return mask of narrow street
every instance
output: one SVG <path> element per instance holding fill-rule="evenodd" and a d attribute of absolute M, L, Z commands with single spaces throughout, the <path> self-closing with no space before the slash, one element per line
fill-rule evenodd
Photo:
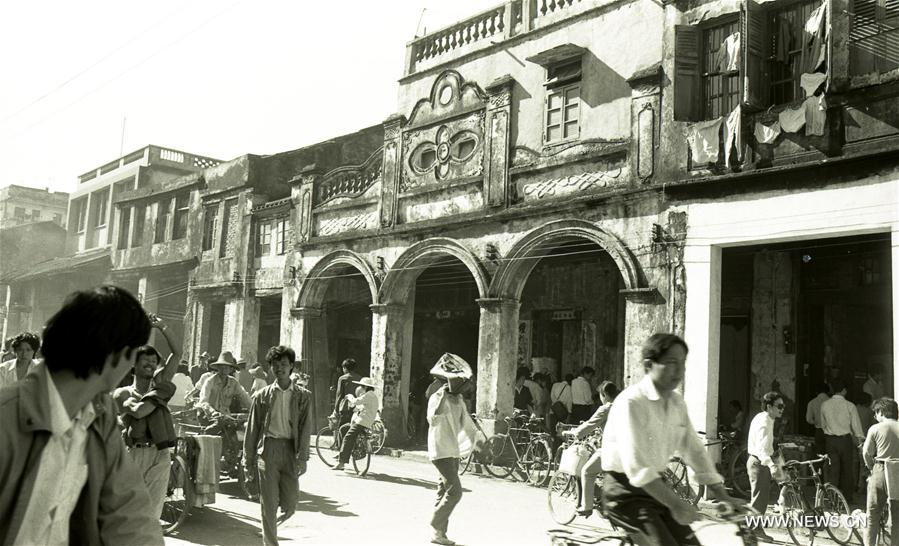
<path fill-rule="evenodd" d="M 297 514 L 278 530 L 284 544 L 429 544 L 430 536 L 428 523 L 436 487 L 436 472 L 431 465 L 415 460 L 378 456 L 373 459 L 369 474 L 362 479 L 351 473 L 331 471 L 313 454 L 308 472 L 301 480 L 301 494 Z M 448 536 L 462 545 L 528 544 L 547 545 L 551 542 L 546 531 L 557 526 L 550 518 L 546 503 L 546 490 L 510 481 L 465 474 L 462 478 L 465 494 L 452 517 Z M 166 544 L 173 546 L 196 544 L 239 546 L 261 543 L 258 505 L 228 494 L 236 490 L 227 482 L 215 504 L 192 513 L 176 536 L 167 537 Z M 739 544 L 731 529 L 723 525 L 700 523 L 696 526 L 703 544 L 711 546 L 726 546 Z M 576 520 L 577 527 L 586 528 L 583 520 Z M 599 524 L 595 518 L 590 523 Z"/>

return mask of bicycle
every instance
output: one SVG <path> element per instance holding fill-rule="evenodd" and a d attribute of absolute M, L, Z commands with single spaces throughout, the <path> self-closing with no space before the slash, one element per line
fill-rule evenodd
<path fill-rule="evenodd" d="M 330 425 L 322 428 L 317 435 L 315 444 L 316 452 L 324 464 L 331 468 L 335 467 L 338 463 L 343 439 L 350 427 L 350 423 L 345 423 L 339 427 L 329 443 L 325 439 L 332 436 L 332 429 Z M 372 442 L 373 440 L 370 431 L 363 429 L 357 437 L 350 459 L 354 469 L 358 475 L 364 476 L 370 468 L 371 456 L 373 452 Z"/>
<path fill-rule="evenodd" d="M 662 476 L 663 481 L 672 489 L 679 498 L 695 506 L 702 497 L 704 493 L 705 487 L 698 484 L 691 484 L 689 469 L 684 461 L 679 457 L 673 457 L 669 462 L 668 466 Z"/>
<path fill-rule="evenodd" d="M 187 454 L 188 447 L 185 438 L 178 438 L 175 448 L 172 453 L 170 466 L 169 477 L 163 509 L 160 517 L 164 534 L 169 535 L 176 531 L 188 517 L 190 510 L 193 505 L 193 482 L 187 462 L 190 458 Z"/>
<path fill-rule="evenodd" d="M 460 476 L 466 473 L 473 464 L 477 467 L 482 467 L 486 466 L 482 456 L 479 452 L 472 448 L 472 451 L 464 461 L 460 461 L 459 470 L 458 472 Z M 485 444 L 486 446 L 489 439 L 480 424 L 480 419 L 475 413 L 471 413 L 471 417 L 477 429 L 484 439 Z"/>
<path fill-rule="evenodd" d="M 375 454 L 379 453 L 383 447 L 386 441 L 388 431 L 382 420 L 380 411 L 378 411 L 375 419 L 370 430 L 370 434 L 372 439 L 371 444 L 371 452 Z"/>
<path fill-rule="evenodd" d="M 486 448 L 481 456 L 486 471 L 493 476 L 501 479 L 512 475 L 516 470 L 524 476 L 522 480 L 537 486 L 544 485 L 550 477 L 552 468 L 552 452 L 550 446 L 550 434 L 532 429 L 542 425 L 543 418 L 535 417 L 529 418 L 516 412 L 513 416 L 504 418 L 508 428 L 508 433 L 496 434 L 488 439 Z M 522 420 L 525 426 L 517 426 Z"/>
<path fill-rule="evenodd" d="M 881 513 L 881 517 L 879 523 L 879 529 L 877 543 L 880 546 L 890 546 L 891 542 L 891 526 L 890 507 L 893 502 L 899 502 L 887 498 L 887 503 Z M 892 461 L 893 462 L 899 461 L 899 459 L 881 458 L 875 458 L 877 462 L 885 464 Z M 884 468 L 884 472 L 886 472 L 886 468 Z M 868 523 L 870 526 L 870 521 Z"/>
<path fill-rule="evenodd" d="M 706 443 L 706 447 L 717 445 L 722 445 L 722 470 L 726 469 L 725 477 L 733 490 L 740 496 L 747 497 L 752 493 L 747 470 L 748 452 L 741 444 L 737 437 L 737 432 L 728 430 L 724 425 L 718 429 L 718 438 Z"/>
<path fill-rule="evenodd" d="M 823 480 L 820 475 L 821 471 L 816 465 L 830 462 L 829 456 L 825 455 L 810 461 L 790 460 L 783 465 L 788 478 L 781 491 L 786 526 L 790 537 L 797 546 L 813 543 L 816 535 L 824 528 L 831 539 L 843 545 L 848 544 L 854 534 L 854 530 L 848 526 L 821 524 L 826 520 L 829 524 L 840 520 L 833 519 L 850 514 L 849 506 L 845 498 L 836 486 Z M 802 481 L 814 481 L 815 491 L 815 503 L 810 506 L 802 487 Z M 800 476 L 800 469 L 806 465 L 809 469 L 811 477 Z M 814 522 L 814 526 L 796 526 L 796 522 Z"/>

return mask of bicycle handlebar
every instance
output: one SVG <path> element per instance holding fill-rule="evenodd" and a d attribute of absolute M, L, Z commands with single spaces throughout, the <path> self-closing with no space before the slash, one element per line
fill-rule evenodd
<path fill-rule="evenodd" d="M 825 462 L 830 463 L 830 459 L 829 455 L 825 454 L 823 455 L 819 454 L 819 458 L 811 460 L 805 461 L 790 460 L 784 463 L 784 468 L 792 468 L 803 465 L 812 466 Z"/>

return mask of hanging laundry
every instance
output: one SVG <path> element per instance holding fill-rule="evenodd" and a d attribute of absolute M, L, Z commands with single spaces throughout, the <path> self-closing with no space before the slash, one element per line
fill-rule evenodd
<path fill-rule="evenodd" d="M 805 96 L 810 97 L 814 95 L 817 90 L 826 79 L 827 75 L 824 73 L 806 73 L 801 75 L 800 81 L 800 85 L 805 92 Z"/>
<path fill-rule="evenodd" d="M 826 3 L 822 3 L 818 8 L 813 11 L 806 23 L 804 29 L 807 34 L 812 35 L 819 33 L 822 29 L 826 12 Z"/>
<path fill-rule="evenodd" d="M 826 59 L 826 1 L 815 10 L 807 21 L 803 29 L 802 51 L 800 65 L 803 72 L 810 73 L 814 73 Z"/>
<path fill-rule="evenodd" d="M 727 37 L 716 55 L 718 70 L 721 73 L 729 72 L 739 70 L 740 66 L 741 37 L 739 32 L 735 32 Z"/>
<path fill-rule="evenodd" d="M 760 122 L 756 121 L 755 125 L 754 134 L 756 141 L 760 144 L 769 144 L 774 142 L 781 132 L 781 129 L 779 121 L 775 121 L 769 127 Z"/>
<path fill-rule="evenodd" d="M 795 39 L 793 26 L 789 20 L 782 17 L 778 17 L 775 58 L 782 63 L 790 63 L 790 53 L 795 47 Z"/>
<path fill-rule="evenodd" d="M 803 104 L 805 113 L 806 135 L 815 135 L 820 136 L 824 135 L 824 131 L 826 123 L 826 101 L 823 95 L 819 97 L 812 96 L 807 98 Z"/>
<path fill-rule="evenodd" d="M 742 148 L 742 122 L 741 107 L 739 103 L 727 118 L 725 125 L 725 166 L 730 166 L 730 157 L 732 148 L 736 145 L 736 152 L 735 157 L 738 164 L 741 160 Z"/>
<path fill-rule="evenodd" d="M 687 136 L 687 140 L 692 156 L 692 161 L 694 165 L 703 165 L 709 163 L 714 163 L 718 161 L 720 138 L 720 134 L 723 118 L 720 117 L 715 120 L 697 123 L 688 129 Z"/>
<path fill-rule="evenodd" d="M 795 109 L 787 108 L 779 113 L 778 120 L 781 128 L 784 132 L 795 133 L 805 125 L 806 121 L 805 109 L 804 104 Z"/>

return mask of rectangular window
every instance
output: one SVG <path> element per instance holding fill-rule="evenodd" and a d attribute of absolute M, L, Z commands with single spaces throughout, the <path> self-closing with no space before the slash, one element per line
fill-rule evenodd
<path fill-rule="evenodd" d="M 155 229 L 154 243 L 163 243 L 166 239 L 166 235 L 171 208 L 171 198 L 164 198 L 157 203 L 157 215 Z"/>
<path fill-rule="evenodd" d="M 272 226 L 269 221 L 265 220 L 264 222 L 257 225 L 257 243 L 256 256 L 266 256 L 270 254 L 271 246 Z"/>
<path fill-rule="evenodd" d="M 92 195 L 92 201 L 96 204 L 95 208 L 94 225 L 95 228 L 103 227 L 107 225 L 107 217 L 109 193 L 109 189 L 108 188 Z"/>
<path fill-rule="evenodd" d="M 811 50 L 805 43 L 805 26 L 812 14 L 822 3 L 818 0 L 795 3 L 784 9 L 772 11 L 767 19 L 768 27 L 771 38 L 769 42 L 771 49 L 766 52 L 769 63 L 769 96 L 772 104 L 783 104 L 804 98 L 800 86 L 801 74 L 816 70 L 815 61 L 810 60 Z"/>
<path fill-rule="evenodd" d="M 544 128 L 544 142 L 548 143 L 579 138 L 579 119 L 581 75 L 581 59 L 569 59 L 547 66 L 547 79 L 544 84 L 546 88 Z"/>
<path fill-rule="evenodd" d="M 849 60 L 850 66 L 850 75 L 855 76 L 877 73 L 882 74 L 899 68 L 899 0 L 850 0 Z"/>
<path fill-rule="evenodd" d="M 131 218 L 131 207 L 126 207 L 121 208 L 120 222 L 118 238 L 118 249 L 124 249 L 128 248 L 128 243 Z"/>
<path fill-rule="evenodd" d="M 739 31 L 739 22 L 735 20 L 725 24 L 705 29 L 702 34 L 701 61 L 702 114 L 704 119 L 708 120 L 727 115 L 739 104 L 741 91 L 740 86 L 741 79 L 739 70 L 730 70 L 734 65 L 728 66 L 725 40 Z"/>
<path fill-rule="evenodd" d="M 26 209 L 23 207 L 15 207 L 14 212 L 14 218 L 20 221 L 24 221 L 26 213 Z"/>
<path fill-rule="evenodd" d="M 286 218 L 277 219 L 275 228 L 276 246 L 276 252 L 279 256 L 285 254 L 287 250 L 288 240 L 288 235 L 287 228 L 288 222 Z"/>
<path fill-rule="evenodd" d="M 87 210 L 87 197 L 83 197 L 72 203 L 73 208 L 76 220 L 75 224 L 77 233 L 81 233 L 84 232 L 86 228 Z"/>
<path fill-rule="evenodd" d="M 55 214 L 54 213 L 53 218 L 54 223 L 58 224 L 61 226 L 63 225 L 62 214 Z"/>
<path fill-rule="evenodd" d="M 132 248 L 141 246 L 143 243 L 143 237 L 146 221 L 146 205 L 138 205 L 134 207 L 133 221 L 134 225 L 131 243 Z"/>
<path fill-rule="evenodd" d="M 175 197 L 175 210 L 173 219 L 174 223 L 172 240 L 184 238 L 187 234 L 187 230 L 189 214 L 189 192 Z"/>
<path fill-rule="evenodd" d="M 32 212 L 32 221 L 36 221 L 40 220 L 41 216 L 41 211 L 37 209 L 33 209 Z"/>
<path fill-rule="evenodd" d="M 229 233 L 232 220 L 232 215 L 237 203 L 237 199 L 235 198 L 225 200 L 221 231 L 221 244 L 219 252 L 219 257 L 222 258 L 229 254 L 230 249 L 229 247 L 234 243 L 229 241 Z"/>
<path fill-rule="evenodd" d="M 207 251 L 212 249 L 214 244 L 217 221 L 218 204 L 205 207 L 204 218 L 203 238 L 202 243 L 202 250 Z"/>

